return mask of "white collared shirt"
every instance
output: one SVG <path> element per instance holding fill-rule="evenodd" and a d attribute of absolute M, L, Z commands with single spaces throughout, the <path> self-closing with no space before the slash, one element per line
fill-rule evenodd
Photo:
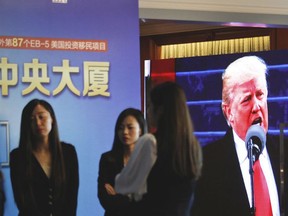
<path fill-rule="evenodd" d="M 270 199 L 272 208 L 273 216 L 280 216 L 280 208 L 277 188 L 274 176 L 266 146 L 265 147 L 259 157 L 260 163 L 262 169 L 267 183 L 270 196 Z M 251 184 L 251 182 L 249 170 L 249 160 L 248 158 L 246 145 L 244 141 L 236 134 L 234 130 L 233 129 L 233 134 L 235 145 L 236 150 L 243 178 L 250 205 L 251 208 L 252 206 Z"/>

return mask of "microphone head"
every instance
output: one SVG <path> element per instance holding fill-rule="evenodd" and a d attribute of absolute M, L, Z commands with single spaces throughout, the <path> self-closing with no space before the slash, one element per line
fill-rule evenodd
<path fill-rule="evenodd" d="M 259 125 L 252 125 L 247 131 L 245 141 L 247 149 L 249 150 L 249 144 L 251 140 L 252 142 L 252 153 L 255 158 L 255 162 L 259 157 L 259 156 L 262 152 L 266 144 L 266 134 L 263 128 Z"/>

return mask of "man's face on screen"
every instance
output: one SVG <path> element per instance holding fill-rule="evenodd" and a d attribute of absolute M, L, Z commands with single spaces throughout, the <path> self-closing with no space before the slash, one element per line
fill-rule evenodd
<path fill-rule="evenodd" d="M 232 92 L 230 104 L 226 108 L 226 113 L 228 120 L 230 124 L 237 134 L 242 140 L 245 140 L 246 133 L 250 126 L 254 124 L 259 124 L 267 133 L 268 127 L 268 118 L 267 95 L 267 91 L 266 82 L 265 78 L 257 77 L 235 85 Z"/>

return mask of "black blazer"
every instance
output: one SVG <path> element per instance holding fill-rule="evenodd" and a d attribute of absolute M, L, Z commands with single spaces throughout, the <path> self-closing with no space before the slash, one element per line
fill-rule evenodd
<path fill-rule="evenodd" d="M 76 216 L 78 189 L 79 184 L 78 161 L 76 152 L 73 145 L 62 143 L 62 147 L 64 159 L 66 176 L 67 183 L 65 193 L 62 199 L 53 200 L 52 210 L 49 204 L 49 189 L 55 190 L 53 185 L 44 172 L 36 158 L 32 156 L 32 167 L 34 174 L 34 178 L 30 180 L 26 179 L 25 169 L 26 171 L 25 159 L 23 151 L 18 148 L 14 149 L 10 154 L 10 174 L 14 196 L 19 212 L 19 216 L 50 216 L 51 212 L 55 216 Z M 31 198 L 28 181 L 32 181 L 31 188 L 35 198 L 35 205 L 34 205 Z"/>
<path fill-rule="evenodd" d="M 194 206 L 191 215 L 196 216 L 250 216 L 250 207 L 238 159 L 234 143 L 232 129 L 230 128 L 222 139 L 208 145 L 203 148 L 203 165 L 202 176 L 199 181 L 196 189 Z M 278 194 L 280 194 L 279 189 L 280 176 L 279 167 L 279 142 L 275 142 L 267 137 L 267 144 L 266 144 L 278 190 Z"/>
<path fill-rule="evenodd" d="M 164 154 L 158 151 L 157 159 L 149 175 L 148 180 L 148 193 L 144 196 L 143 203 L 144 208 L 141 211 L 141 216 L 189 216 L 190 214 L 191 208 L 193 201 L 194 194 L 196 181 L 191 177 L 181 177 L 173 171 L 172 164 L 172 160 Z"/>
<path fill-rule="evenodd" d="M 138 212 L 139 207 L 137 207 L 140 203 L 130 202 L 129 197 L 121 194 L 111 195 L 108 194 L 105 188 L 105 184 L 108 183 L 114 187 L 116 175 L 121 172 L 122 168 L 124 167 L 123 162 L 123 155 L 116 155 L 111 151 L 104 153 L 101 156 L 99 163 L 98 187 L 98 197 L 101 204 L 105 211 L 104 216 L 134 216 L 138 214 L 134 212 Z"/>

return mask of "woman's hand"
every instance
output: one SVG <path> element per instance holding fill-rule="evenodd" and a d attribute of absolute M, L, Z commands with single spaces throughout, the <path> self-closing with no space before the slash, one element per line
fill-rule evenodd
<path fill-rule="evenodd" d="M 104 185 L 106 190 L 109 195 L 116 195 L 116 191 L 114 189 L 112 185 L 111 187 L 111 185 L 107 183 Z"/>

